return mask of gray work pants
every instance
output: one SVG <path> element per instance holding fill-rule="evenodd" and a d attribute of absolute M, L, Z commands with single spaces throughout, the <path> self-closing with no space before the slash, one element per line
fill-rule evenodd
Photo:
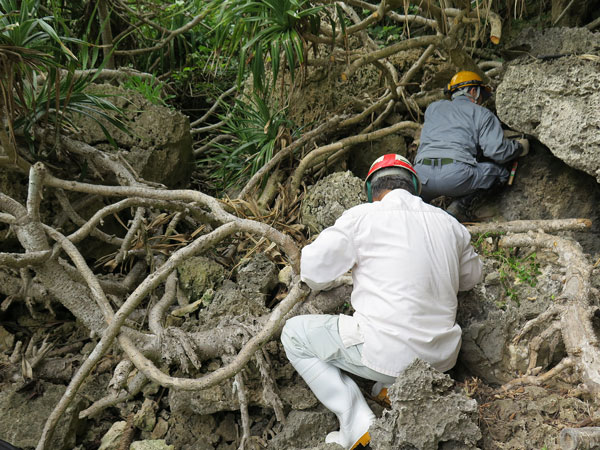
<path fill-rule="evenodd" d="M 378 372 L 365 366 L 362 362 L 362 344 L 345 347 L 340 337 L 338 327 L 338 315 L 302 315 L 288 319 L 282 331 L 281 340 L 288 358 L 294 367 L 297 360 L 315 358 L 366 379 L 390 384 L 394 382 L 395 378 Z"/>
<path fill-rule="evenodd" d="M 443 165 L 437 163 L 433 165 L 428 165 L 417 163 L 414 166 L 422 185 L 421 197 L 426 201 L 430 201 L 439 196 L 462 197 L 473 193 L 482 189 L 488 189 L 499 184 L 504 184 L 508 180 L 509 172 L 505 167 L 489 162 L 480 162 L 475 165 L 459 162 L 455 162 Z"/>

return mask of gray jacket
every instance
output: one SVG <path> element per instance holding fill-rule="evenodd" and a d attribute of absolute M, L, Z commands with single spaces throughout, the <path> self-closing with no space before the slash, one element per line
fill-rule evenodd
<path fill-rule="evenodd" d="M 478 150 L 481 150 L 481 154 L 497 163 L 502 164 L 515 158 L 520 154 L 520 147 L 517 141 L 504 138 L 500 122 L 496 116 L 486 108 L 471 102 L 467 96 L 459 96 L 452 100 L 441 100 L 430 104 L 426 110 L 424 124 L 420 138 L 420 143 L 415 160 L 417 164 L 425 158 L 449 158 L 469 164 L 475 165 L 477 161 Z"/>

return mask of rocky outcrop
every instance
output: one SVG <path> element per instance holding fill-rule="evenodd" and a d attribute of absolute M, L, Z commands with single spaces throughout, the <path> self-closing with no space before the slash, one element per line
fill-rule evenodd
<path fill-rule="evenodd" d="M 4 385 L 0 390 L 0 410 L 4 419 L 0 421 L 0 438 L 16 446 L 24 448 L 35 448 L 40 438 L 44 424 L 46 420 L 66 390 L 65 386 L 57 385 L 33 380 L 17 392 L 14 385 Z M 69 450 L 75 447 L 76 434 L 79 425 L 78 414 L 83 405 L 83 401 L 79 398 L 70 405 L 59 421 L 49 448 L 60 450 Z M 11 420 L 3 420 L 9 416 Z"/>
<path fill-rule="evenodd" d="M 387 392 L 393 408 L 384 412 L 381 418 L 376 420 L 370 429 L 372 439 L 371 446 L 376 450 L 391 450 L 404 449 L 435 450 L 449 448 L 468 450 L 477 448 L 477 443 L 482 435 L 477 425 L 478 415 L 478 408 L 476 400 L 469 398 L 463 393 L 454 390 L 454 382 L 449 376 L 437 371 L 421 360 L 415 360 L 396 380 Z"/>
<path fill-rule="evenodd" d="M 310 186 L 301 206 L 301 223 L 307 227 L 313 233 L 319 233 L 324 229 L 334 224 L 344 211 L 359 204 L 366 202 L 366 196 L 364 192 L 363 181 L 355 176 L 351 171 L 345 172 L 336 172 L 320 180 L 315 185 Z"/>
<path fill-rule="evenodd" d="M 497 114 L 501 120 L 512 128 L 531 135 L 549 148 L 552 153 L 570 166 L 592 175 L 600 182 L 600 86 L 600 33 L 593 33 L 584 29 L 551 29 L 544 32 L 529 30 L 515 42 L 526 49 L 527 58 L 520 58 L 508 67 L 496 95 Z"/>
<path fill-rule="evenodd" d="M 103 123 L 119 149 L 139 176 L 146 180 L 161 183 L 171 187 L 184 187 L 188 182 L 194 166 L 189 119 L 178 111 L 159 105 L 153 104 L 137 92 L 107 84 L 91 86 L 90 91 L 104 96 L 122 111 L 121 119 L 130 132 L 127 133 L 109 123 Z M 85 143 L 110 152 L 116 150 L 107 139 L 102 129 L 97 122 L 88 117 L 78 117 L 75 121 L 80 131 L 77 138 Z"/>

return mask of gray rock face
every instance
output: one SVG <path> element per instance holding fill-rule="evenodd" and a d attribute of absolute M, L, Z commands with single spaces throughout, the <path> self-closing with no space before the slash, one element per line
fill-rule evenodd
<path fill-rule="evenodd" d="M 350 156 L 350 164 L 352 172 L 361 179 L 365 178 L 374 160 L 381 156 L 391 153 L 400 154 L 407 157 L 407 146 L 404 137 L 393 134 L 378 140 L 357 145 L 353 147 Z"/>
<path fill-rule="evenodd" d="M 137 441 L 132 443 L 129 450 L 175 450 L 175 447 L 172 445 L 167 445 L 164 440 L 146 440 L 142 441 Z"/>
<path fill-rule="evenodd" d="M 48 417 L 64 393 L 66 387 L 43 382 L 40 382 L 33 388 L 38 395 L 26 388 L 18 393 L 13 386 L 3 386 L 0 392 L 0 410 L 4 418 L 10 417 L 10 420 L 0 420 L 0 438 L 18 447 L 27 448 L 35 448 L 41 435 L 43 427 Z M 74 448 L 78 421 L 77 416 L 84 403 L 78 397 L 67 409 L 59 421 L 49 448 L 60 450 L 69 450 Z"/>
<path fill-rule="evenodd" d="M 191 302 L 193 302 L 201 298 L 207 289 L 214 289 L 221 285 L 225 277 L 225 270 L 222 265 L 211 259 L 201 256 L 189 258 L 180 265 L 177 270 L 179 274 L 180 285 L 189 297 Z"/>
<path fill-rule="evenodd" d="M 320 180 L 314 185 L 309 188 L 306 196 L 301 205 L 301 223 L 309 228 L 312 233 L 319 233 L 324 229 L 334 224 L 344 211 L 352 207 L 365 202 L 367 200 L 364 191 L 363 180 L 354 176 L 351 171 L 345 172 L 336 172 Z"/>
<path fill-rule="evenodd" d="M 161 183 L 171 187 L 185 186 L 193 169 L 193 155 L 189 119 L 181 113 L 163 106 L 153 104 L 136 92 L 106 84 L 92 87 L 91 91 L 109 96 L 107 100 L 123 110 L 123 121 L 132 133 L 128 134 L 109 124 L 105 124 L 106 128 L 137 174 L 146 180 Z M 100 126 L 90 118 L 77 117 L 75 121 L 81 130 L 78 139 L 96 147 L 110 152 L 115 150 L 107 140 Z"/>
<path fill-rule="evenodd" d="M 535 54 L 568 54 L 572 56 L 536 60 L 530 63 L 520 60 L 517 65 L 509 66 L 497 90 L 496 103 L 498 117 L 512 128 L 532 135 L 550 149 L 552 153 L 570 166 L 586 172 L 600 181 L 600 90 L 600 65 L 597 60 L 600 46 L 600 34 L 580 29 L 561 29 L 550 36 L 529 31 L 531 53 Z M 573 55 L 582 51 L 589 55 Z"/>
<path fill-rule="evenodd" d="M 461 393 L 455 392 L 453 388 L 454 383 L 449 376 L 437 371 L 421 360 L 415 360 L 396 380 L 387 392 L 393 409 L 384 411 L 383 416 L 375 421 L 370 430 L 372 439 L 371 446 L 376 450 L 396 450 L 401 449 L 436 450 L 440 448 L 469 449 L 477 449 L 476 443 L 481 437 L 481 433 L 477 425 L 478 415 L 477 401 Z"/>
<path fill-rule="evenodd" d="M 334 414 L 324 409 L 316 411 L 291 411 L 287 417 L 285 426 L 269 443 L 267 449 L 274 450 L 283 450 L 306 449 L 323 444 L 323 448 L 330 448 L 339 450 L 339 446 L 335 444 L 324 444 L 325 436 L 339 424 Z"/>

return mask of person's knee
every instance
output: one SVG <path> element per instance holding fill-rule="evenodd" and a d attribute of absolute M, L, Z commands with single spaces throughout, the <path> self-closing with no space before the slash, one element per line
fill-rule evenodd
<path fill-rule="evenodd" d="M 282 330 L 281 335 L 281 341 L 284 348 L 287 352 L 296 347 L 301 340 L 302 342 L 302 335 L 304 334 L 299 332 L 303 327 L 303 321 L 302 316 L 297 316 L 287 320 Z"/>

